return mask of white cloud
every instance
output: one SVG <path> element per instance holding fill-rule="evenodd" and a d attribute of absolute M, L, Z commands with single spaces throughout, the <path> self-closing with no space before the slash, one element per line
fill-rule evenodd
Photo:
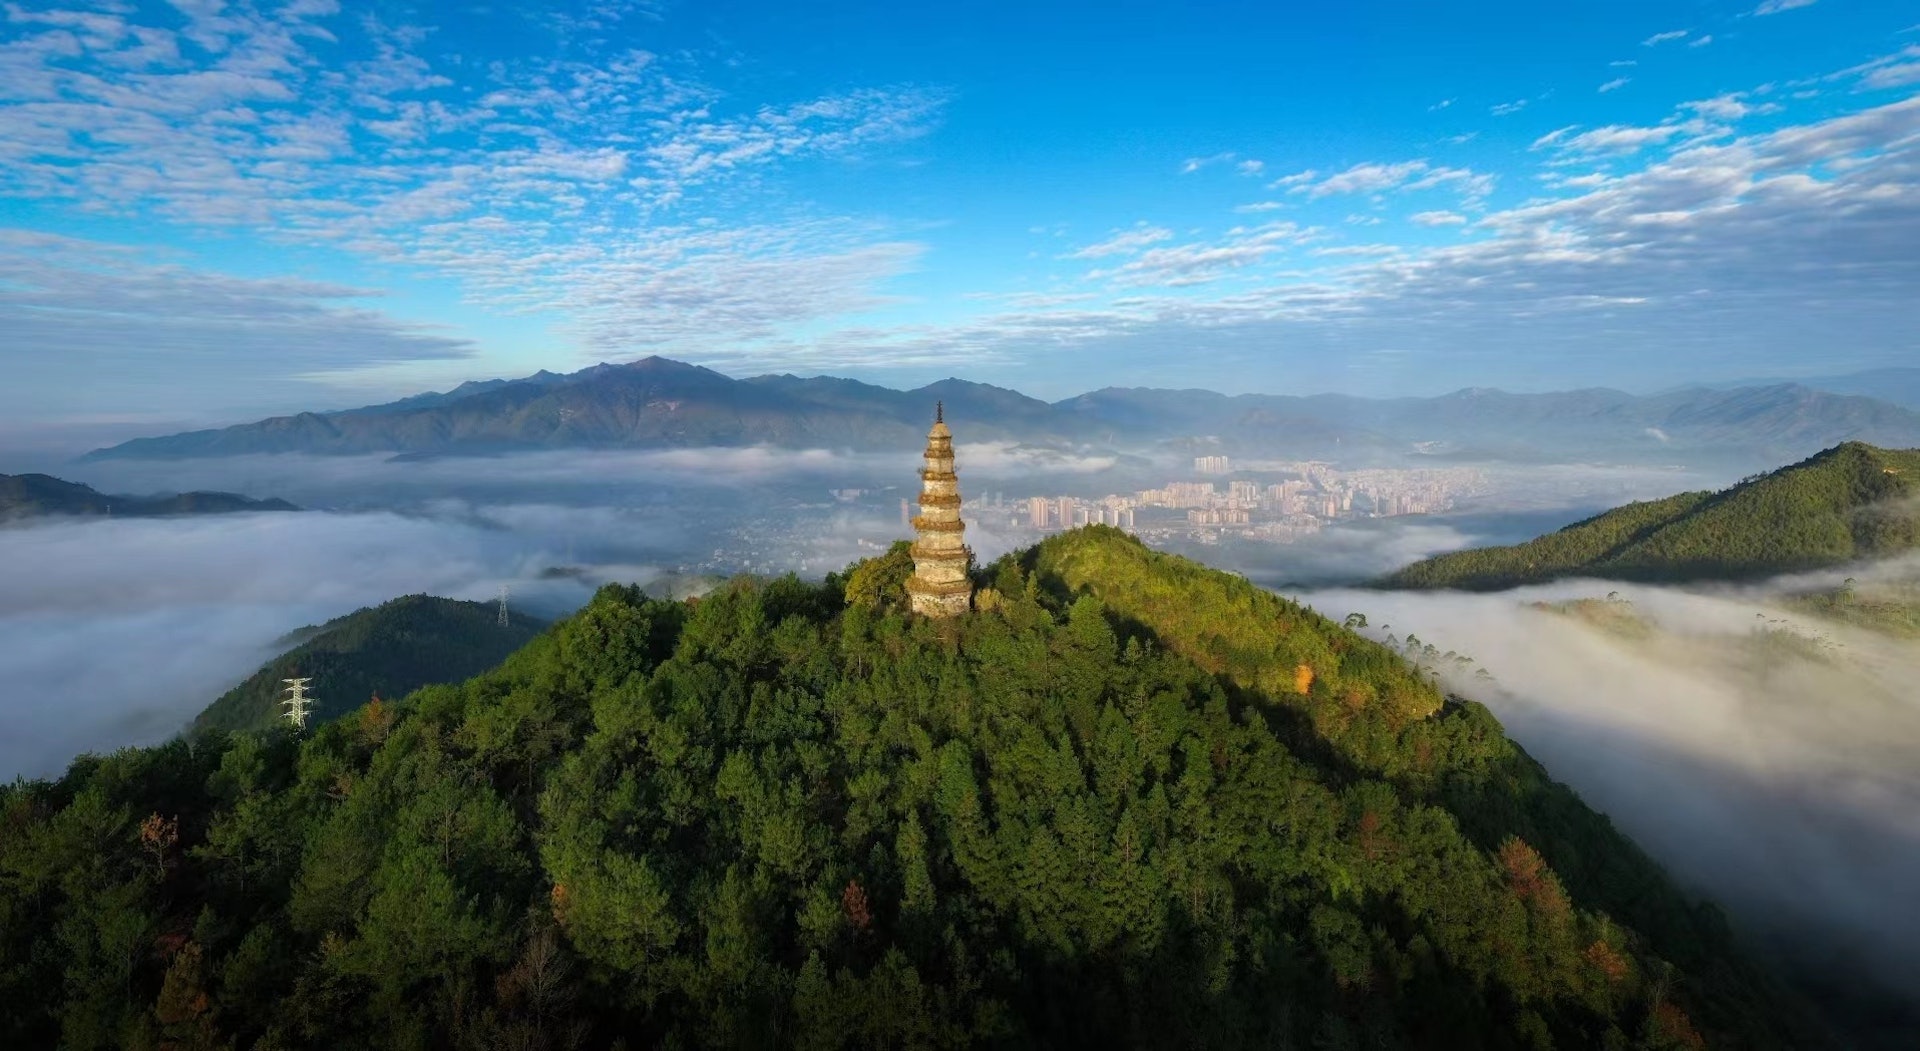
<path fill-rule="evenodd" d="M 1130 229 L 1117 231 L 1105 240 L 1080 248 L 1069 254 L 1068 258 L 1100 258 L 1113 255 L 1132 254 L 1151 245 L 1171 239 L 1174 232 L 1165 228 L 1141 223 Z"/>
<path fill-rule="evenodd" d="M 1530 100 L 1523 98 L 1506 103 L 1498 104 L 1491 107 L 1489 111 L 1493 116 L 1504 116 L 1519 112 L 1529 104 Z"/>
<path fill-rule="evenodd" d="M 1758 16 L 1766 16 L 1790 10 L 1811 6 L 1818 0 L 1764 0 L 1752 13 Z"/>
<path fill-rule="evenodd" d="M 1470 199 L 1482 197 L 1491 192 L 1495 181 L 1493 176 L 1462 168 L 1433 165 L 1424 159 L 1392 163 L 1365 162 L 1315 180 L 1312 173 L 1301 173 L 1308 178 L 1292 177 L 1274 185 L 1287 184 L 1291 193 L 1303 193 L 1312 200 L 1332 195 L 1371 194 L 1392 191 L 1414 191 L 1445 187 L 1453 189 Z"/>
<path fill-rule="evenodd" d="M 102 396 L 134 397 L 181 412 L 210 408 L 207 391 L 229 389 L 236 383 L 268 388 L 300 374 L 470 356 L 474 349 L 467 341 L 426 326 L 404 322 L 363 304 L 380 296 L 376 291 L 304 280 L 239 278 L 174 262 L 156 263 L 126 249 L 58 236 L 0 229 L 0 329 L 7 331 L 12 382 L 0 387 L 0 412 L 23 416 L 78 411 Z M 62 377 L 85 377 L 81 382 L 62 382 Z"/>
<path fill-rule="evenodd" d="M 987 318 L 955 330 L 926 329 L 905 335 L 866 334 L 836 349 L 843 354 L 909 353 L 938 362 L 945 353 L 1006 361 L 1042 345 L 1062 368 L 1097 349 L 1105 369 L 1164 367 L 1169 355 L 1206 362 L 1212 382 L 1237 388 L 1249 370 L 1272 369 L 1272 347 L 1286 346 L 1291 371 L 1325 369 L 1295 383 L 1337 383 L 1355 363 L 1350 349 L 1360 343 L 1398 348 L 1424 367 L 1471 375 L 1484 355 L 1521 354 L 1551 344 L 1557 381 L 1603 383 L 1625 366 L 1654 382 L 1680 382 L 1708 372 L 1802 361 L 1810 340 L 1859 348 L 1863 359 L 1900 360 L 1913 352 L 1911 291 L 1920 282 L 1920 98 L 1737 138 L 1685 119 L 1652 128 L 1564 129 L 1548 146 L 1574 142 L 1617 165 L 1626 151 L 1659 152 L 1630 170 L 1549 179 L 1549 195 L 1475 218 L 1473 238 L 1378 259 L 1348 255 L 1348 265 L 1275 272 L 1266 258 L 1240 267 L 1257 280 L 1210 299 L 1144 295 L 1102 306 Z M 1348 227 L 1377 226 L 1378 214 L 1350 214 Z M 1341 247 L 1338 237 L 1324 232 L 1314 251 Z M 1809 329 L 1808 302 L 1821 303 L 1816 332 Z M 1556 160 L 1589 155 L 1556 149 Z M 1323 177 L 1295 181 L 1303 189 Z"/>
<path fill-rule="evenodd" d="M 1709 45 L 1713 42 L 1714 38 L 1711 34 L 1703 35 L 1688 42 L 1687 46 L 1690 48 L 1697 48 Z"/>
<path fill-rule="evenodd" d="M 1446 98 L 1428 107 L 1429 112 L 1443 110 L 1453 105 L 1456 99 L 1452 98 Z"/>
<path fill-rule="evenodd" d="M 1871 71 L 1862 78 L 1862 86 L 1869 89 L 1882 89 L 1900 87 L 1920 83 L 1920 62 L 1911 62 L 1903 64 L 1891 65 Z"/>
<path fill-rule="evenodd" d="M 1664 143 L 1685 130 L 1678 123 L 1647 127 L 1611 125 L 1576 134 L 1562 136 L 1563 129 L 1537 140 L 1535 146 L 1554 145 L 1567 150 L 1585 153 L 1616 152 L 1632 152 L 1651 144 Z"/>
<path fill-rule="evenodd" d="M 1433 227 L 1464 224 L 1468 221 L 1464 215 L 1450 211 L 1440 210 L 1436 211 L 1425 211 L 1413 214 L 1410 218 L 1416 224 Z"/>
<path fill-rule="evenodd" d="M 1558 143 L 1571 133 L 1578 129 L 1579 125 L 1569 125 L 1554 130 L 1541 136 L 1534 141 L 1531 148 L 1537 149 Z"/>
<path fill-rule="evenodd" d="M 1289 222 L 1275 222 L 1256 227 L 1234 227 L 1215 243 L 1199 243 L 1146 249 L 1120 266 L 1088 272 L 1087 279 L 1133 287 L 1186 287 L 1210 282 L 1230 272 L 1263 262 L 1271 256 L 1312 236 L 1314 232 Z"/>
<path fill-rule="evenodd" d="M 1618 89 L 1630 83 L 1631 78 L 1623 77 L 1619 77 L 1602 84 L 1597 89 L 1598 93 L 1607 93 Z"/>
<path fill-rule="evenodd" d="M 9 11 L 14 36 L 0 50 L 0 195 L 96 212 L 217 229 L 248 229 L 275 243 L 322 246 L 455 279 L 479 307 L 558 315 L 591 353 L 685 339 L 687 352 L 771 337 L 786 328 L 881 304 L 879 286 L 911 265 L 921 249 L 872 224 L 772 210 L 755 226 L 719 227 L 691 206 L 797 161 L 860 158 L 923 134 L 937 123 L 946 98 L 911 84 L 861 89 L 755 105 L 703 85 L 687 59 L 579 42 L 564 55 L 497 63 L 456 86 L 445 73 L 463 57 L 422 31 L 344 16 L 325 2 L 290 4 L 265 13 L 249 7 L 187 6 L 178 25 L 140 15 Z M 577 19 L 561 29 L 589 33 Z"/>
<path fill-rule="evenodd" d="M 1777 104 L 1768 102 L 1754 103 L 1747 101 L 1749 94 L 1744 92 L 1731 92 L 1707 99 L 1685 103 L 1682 107 L 1710 120 L 1737 121 L 1749 115 L 1779 112 L 1782 108 Z"/>
<path fill-rule="evenodd" d="M 1655 46 L 1660 44 L 1685 38 L 1690 34 L 1690 30 L 1682 29 L 1657 33 L 1642 41 L 1642 46 Z"/>
<path fill-rule="evenodd" d="M 1236 171 L 1240 174 L 1247 176 L 1256 176 L 1262 173 L 1265 166 L 1263 161 L 1248 159 L 1239 162 L 1236 166 Z"/>
<path fill-rule="evenodd" d="M 1235 160 L 1237 154 L 1233 152 L 1222 152 L 1209 156 L 1188 158 L 1181 165 L 1181 174 L 1193 174 L 1207 167 L 1219 164 L 1229 163 Z"/>
<path fill-rule="evenodd" d="M 1268 189 L 1289 189 L 1309 183 L 1317 177 L 1319 173 L 1315 170 L 1309 169 L 1276 179 L 1268 185 Z"/>

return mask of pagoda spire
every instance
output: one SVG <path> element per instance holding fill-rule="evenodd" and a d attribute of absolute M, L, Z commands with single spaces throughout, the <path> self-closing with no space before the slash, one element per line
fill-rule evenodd
<path fill-rule="evenodd" d="M 964 544 L 964 523 L 960 516 L 961 497 L 955 472 L 951 433 L 944 420 L 944 403 L 936 402 L 936 420 L 929 433 L 921 477 L 920 514 L 911 520 L 917 534 L 911 550 L 915 571 L 906 583 L 913 612 L 940 619 L 965 613 L 971 606 L 972 586 L 968 574 L 971 553 Z"/>

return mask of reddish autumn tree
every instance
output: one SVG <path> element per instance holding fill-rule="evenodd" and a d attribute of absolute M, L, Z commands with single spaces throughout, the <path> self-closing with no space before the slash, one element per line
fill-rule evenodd
<path fill-rule="evenodd" d="M 169 853 L 179 838 L 177 818 L 164 818 L 156 812 L 143 821 L 139 829 L 139 838 L 143 849 L 154 857 L 158 874 L 163 877 L 170 860 Z"/>
<path fill-rule="evenodd" d="M 864 933 L 870 930 L 872 918 L 867 894 L 856 880 L 850 880 L 843 892 L 842 899 L 843 912 L 851 926 L 858 932 Z"/>

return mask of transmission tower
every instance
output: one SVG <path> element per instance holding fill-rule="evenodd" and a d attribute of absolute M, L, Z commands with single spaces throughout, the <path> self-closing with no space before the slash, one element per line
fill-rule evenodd
<path fill-rule="evenodd" d="M 282 679 L 286 685 L 287 697 L 281 702 L 286 710 L 284 717 L 298 729 L 304 730 L 311 710 L 311 704 L 316 699 L 306 694 L 306 684 L 313 680 L 309 677 Z"/>
<path fill-rule="evenodd" d="M 504 628 L 509 626 L 508 598 L 510 591 L 509 586 L 502 584 L 499 589 L 498 609 L 497 622 L 500 627 Z"/>

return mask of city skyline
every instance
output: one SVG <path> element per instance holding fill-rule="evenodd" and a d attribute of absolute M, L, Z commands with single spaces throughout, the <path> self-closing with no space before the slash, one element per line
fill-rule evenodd
<path fill-rule="evenodd" d="M 953 373 L 1054 398 L 1093 385 L 1179 382 L 1223 390 L 1433 394 L 1465 386 L 1657 388 L 1671 383 L 1871 368 L 1913 360 L 1912 310 L 1905 293 L 1920 276 L 1920 31 L 1908 6 L 1782 0 L 1549 11 L 1518 5 L 1109 11 L 1073 4 L 947 12 L 670 2 L 482 7 L 415 21 L 363 4 L 302 0 L 284 4 L 8 5 L 0 35 L 0 322 L 12 336 L 1 412 L 18 421 L 229 418 L 357 404 L 476 379 L 663 353 L 729 372 L 831 373 L 904 387 Z"/>

